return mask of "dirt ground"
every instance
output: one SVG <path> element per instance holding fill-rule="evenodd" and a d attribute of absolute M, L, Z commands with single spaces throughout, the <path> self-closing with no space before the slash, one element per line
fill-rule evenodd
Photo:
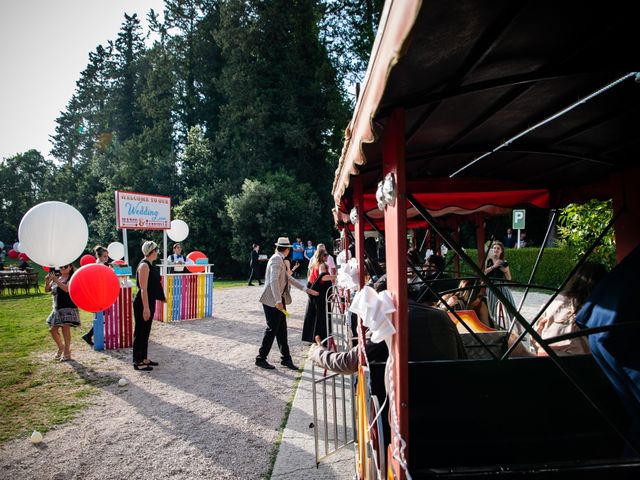
<path fill-rule="evenodd" d="M 90 398 L 92 405 L 71 422 L 54 428 L 46 434 L 42 444 L 32 445 L 27 437 L 9 442 L 0 448 L 0 479 L 120 479 L 125 478 L 152 479 L 259 479 L 267 471 L 274 444 L 297 373 L 279 366 L 279 353 L 275 342 L 269 359 L 278 369 L 267 371 L 254 367 L 254 360 L 264 331 L 265 319 L 258 298 L 262 289 L 256 286 L 214 290 L 214 318 L 169 324 L 153 323 L 148 356 L 161 364 L 152 372 L 137 372 L 131 368 L 131 350 L 94 352 L 85 345 L 74 345 L 74 362 L 59 364 L 58 369 L 76 369 L 80 375 L 99 384 L 100 394 Z M 308 349 L 300 340 L 303 314 L 307 296 L 294 289 L 289 321 L 289 341 L 295 363 L 302 363 Z M 126 378 L 130 384 L 120 388 L 117 383 L 120 378 Z M 51 362 L 49 354 L 42 356 L 41 361 Z"/>

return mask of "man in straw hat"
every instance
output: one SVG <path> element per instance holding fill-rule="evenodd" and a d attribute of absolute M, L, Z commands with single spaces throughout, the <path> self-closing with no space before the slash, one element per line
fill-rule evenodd
<path fill-rule="evenodd" d="M 267 325 L 255 364 L 259 367 L 267 369 L 274 369 L 275 367 L 266 361 L 275 337 L 281 353 L 281 365 L 296 371 L 298 367 L 293 364 L 288 344 L 288 337 L 285 306 L 291 303 L 291 298 L 289 290 L 289 284 L 309 294 L 317 296 L 318 292 L 308 288 L 302 282 L 289 276 L 284 261 L 292 247 L 287 237 L 279 237 L 275 244 L 277 252 L 269 259 L 266 269 L 264 290 L 259 300 L 263 305 Z"/>

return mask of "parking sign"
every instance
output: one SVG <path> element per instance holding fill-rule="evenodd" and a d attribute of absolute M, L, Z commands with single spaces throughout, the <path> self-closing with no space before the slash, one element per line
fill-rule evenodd
<path fill-rule="evenodd" d="M 525 229 L 525 224 L 526 212 L 523 208 L 519 210 L 513 210 L 513 218 L 512 229 L 517 230 L 521 230 Z"/>

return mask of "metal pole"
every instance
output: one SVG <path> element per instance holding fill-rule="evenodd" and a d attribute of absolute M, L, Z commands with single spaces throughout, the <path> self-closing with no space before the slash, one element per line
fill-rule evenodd
<path fill-rule="evenodd" d="M 127 265 L 131 265 L 129 263 L 128 246 L 127 233 L 127 229 L 123 227 L 122 231 L 124 248 L 124 258 Z"/>

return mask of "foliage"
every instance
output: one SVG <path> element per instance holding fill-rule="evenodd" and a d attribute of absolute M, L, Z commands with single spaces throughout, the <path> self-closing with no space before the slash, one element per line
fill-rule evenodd
<path fill-rule="evenodd" d="M 567 250 L 563 248 L 545 248 L 544 253 L 533 280 L 533 284 L 555 288 L 559 287 L 573 268 L 576 263 L 571 255 L 567 255 Z M 507 260 L 512 274 L 512 280 L 519 283 L 528 283 L 534 265 L 539 252 L 539 248 L 523 248 L 519 249 L 507 249 L 505 253 L 505 260 Z M 461 274 L 474 275 L 469 267 L 461 261 Z M 477 261 L 477 249 L 465 249 L 465 251 L 472 259 Z M 447 259 L 452 266 L 452 252 L 448 252 Z"/>
<path fill-rule="evenodd" d="M 326 0 L 322 2 L 323 14 L 320 24 L 322 40 L 328 50 L 331 61 L 338 74 L 341 88 L 345 90 L 363 80 L 369 58 L 375 38 L 376 32 L 385 0 Z M 348 91 L 344 91 L 345 97 Z"/>
<path fill-rule="evenodd" d="M 7 244 L 17 239 L 18 226 L 23 215 L 32 207 L 41 202 L 54 199 L 57 186 L 55 174 L 56 169 L 53 162 L 46 160 L 37 150 L 31 150 L 0 161 L 0 185 L 2 185 L 2 194 L 0 198 L 0 239 Z"/>
<path fill-rule="evenodd" d="M 231 255 L 238 261 L 246 260 L 253 242 L 260 244 L 265 251 L 270 251 L 273 244 L 279 236 L 317 238 L 317 226 L 320 222 L 320 216 L 317 208 L 318 200 L 310 185 L 298 182 L 291 176 L 283 172 L 266 175 L 263 181 L 246 179 L 239 194 L 227 197 L 224 215 L 228 219 L 231 229 Z"/>
<path fill-rule="evenodd" d="M 611 201 L 591 200 L 584 204 L 569 204 L 559 215 L 558 229 L 561 244 L 571 252 L 573 258 L 577 259 L 583 255 L 612 219 L 613 214 Z M 611 268 L 615 265 L 615 258 L 616 254 L 614 233 L 611 229 L 604 237 L 602 242 L 593 252 L 591 259 L 595 261 L 599 261 Z"/>
<path fill-rule="evenodd" d="M 243 270 L 248 243 L 239 246 L 238 233 L 261 240 L 285 233 L 326 241 L 332 237 L 331 209 L 334 203 L 330 193 L 334 171 L 342 144 L 342 133 L 349 116 L 345 85 L 356 71 L 361 73 L 372 44 L 382 0 L 271 0 L 166 0 L 163 15 L 149 11 L 150 31 L 144 32 L 137 15 L 125 15 L 118 36 L 89 52 L 89 59 L 64 110 L 58 117 L 52 141 L 54 161 L 45 160 L 38 152 L 28 151 L 0 163 L 0 176 L 4 189 L 0 207 L 0 239 L 14 241 L 19 220 L 29 207 L 50 198 L 74 205 L 88 219 L 91 245 L 117 240 L 120 234 L 115 228 L 114 190 L 130 190 L 173 197 L 173 217 L 185 220 L 191 228 L 186 248 L 204 250 L 216 265 L 217 273 L 227 274 Z M 256 232 L 246 230 L 244 212 L 230 222 L 225 197 L 243 197 L 245 180 L 251 179 L 272 196 L 276 178 L 283 182 L 287 208 L 298 213 L 294 217 L 262 203 L 253 210 L 284 223 L 269 228 L 258 221 Z M 128 237 L 133 262 L 143 239 L 161 240 L 155 232 L 130 231 Z M 291 202 L 296 194 L 302 200 L 303 210 Z M 236 238 L 235 251 L 231 255 L 232 238 Z"/>

